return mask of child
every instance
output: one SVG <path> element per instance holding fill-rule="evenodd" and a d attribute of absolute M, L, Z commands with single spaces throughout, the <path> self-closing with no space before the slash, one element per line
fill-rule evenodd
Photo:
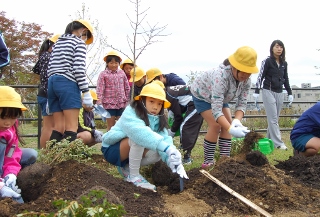
<path fill-rule="evenodd" d="M 19 202 L 23 202 L 20 194 L 21 190 L 16 186 L 16 182 L 17 176 L 21 169 L 26 166 L 30 165 L 36 162 L 37 157 L 37 153 L 34 149 L 28 148 L 19 148 L 19 143 L 24 144 L 19 136 L 18 129 L 18 117 L 22 115 L 22 111 L 27 110 L 25 106 L 21 103 L 21 98 L 19 94 L 11 87 L 5 86 L 0 86 L 0 155 L 0 197 L 11 197 L 15 199 Z"/>
<path fill-rule="evenodd" d="M 180 140 L 181 146 L 184 152 L 183 164 L 191 164 L 192 161 L 191 156 L 191 152 L 194 147 L 198 137 L 201 126 L 203 122 L 202 115 L 198 114 L 193 102 L 192 95 L 188 86 L 184 85 L 175 85 L 177 86 L 166 87 L 166 96 L 171 105 L 168 109 L 169 113 L 173 113 L 173 122 L 171 127 L 168 131 L 170 136 L 174 137 L 177 131 L 180 131 Z"/>
<path fill-rule="evenodd" d="M 290 134 L 290 138 L 292 145 L 295 150 L 294 154 L 301 154 L 307 157 L 316 155 L 320 149 L 320 102 L 318 102 L 303 113 L 295 124 Z"/>
<path fill-rule="evenodd" d="M 164 74 L 157 68 L 151 68 L 146 72 L 147 78 L 147 82 L 145 83 L 149 83 L 153 81 L 154 80 L 160 80 L 167 88 L 167 86 L 186 85 L 186 84 L 183 79 L 174 73 Z"/>
<path fill-rule="evenodd" d="M 84 144 L 91 146 L 95 145 L 96 143 L 100 143 L 102 138 L 103 133 L 98 130 L 95 129 L 94 114 L 92 110 L 84 106 L 84 107 L 80 109 L 79 120 L 79 124 L 77 134 L 77 138 L 82 139 Z M 97 94 L 92 90 L 90 90 L 90 93 L 93 99 L 93 104 L 96 104 L 97 99 L 98 101 Z"/>
<path fill-rule="evenodd" d="M 127 105 L 130 99 L 130 87 L 126 76 L 123 70 L 119 69 L 119 66 L 122 60 L 116 51 L 111 51 L 103 58 L 106 63 L 106 69 L 99 74 L 97 85 L 97 89 L 98 99 L 97 104 L 101 105 L 111 114 L 111 118 L 107 118 L 107 131 L 109 131 L 114 124 L 117 119 L 121 116 L 124 109 Z"/>
<path fill-rule="evenodd" d="M 128 81 L 133 82 L 133 77 L 134 79 L 134 92 L 133 97 L 140 95 L 140 93 L 145 84 L 146 80 L 146 75 L 145 71 L 141 68 L 140 67 L 136 67 L 135 73 L 136 73 L 134 78 L 134 70 L 133 68 L 130 72 L 131 79 Z M 130 95 L 131 97 L 131 92 Z"/>
<path fill-rule="evenodd" d="M 132 81 L 130 81 L 131 75 L 130 76 L 130 71 L 134 68 L 134 64 L 131 59 L 127 58 L 129 59 L 127 59 L 124 61 L 123 62 L 120 66 L 120 67 L 125 73 L 129 82 L 130 89 L 132 86 Z"/>
<path fill-rule="evenodd" d="M 193 101 L 197 110 L 207 123 L 208 129 L 204 139 L 204 163 L 202 164 L 202 168 L 207 168 L 214 165 L 214 157 L 217 141 L 219 144 L 220 152 L 220 156 L 230 156 L 231 144 L 231 137 L 244 137 L 248 131 L 247 128 L 242 125 L 240 121 L 243 117 L 246 110 L 247 103 L 247 99 L 251 85 L 250 75 L 254 73 L 258 73 L 258 69 L 256 65 L 257 55 L 256 51 L 250 47 L 244 46 L 237 49 L 235 53 L 233 54 L 215 69 L 198 74 L 192 83 L 190 89 L 193 96 Z M 234 120 L 232 121 L 231 111 L 229 107 L 228 103 L 236 98 L 235 113 Z"/>
<path fill-rule="evenodd" d="M 55 139 L 58 143 L 64 138 L 69 140 L 71 142 L 77 138 L 78 120 L 80 109 L 84 105 L 90 109 L 93 105 L 93 101 L 89 89 L 88 82 L 86 76 L 86 45 L 93 43 L 93 29 L 90 23 L 84 20 L 76 20 L 68 24 L 65 31 L 65 34 L 61 35 L 55 44 L 49 61 L 48 74 L 49 78 L 48 83 L 48 102 L 50 113 L 53 113 L 54 127 L 49 140 Z M 84 94 L 81 100 L 81 92 Z"/>
<path fill-rule="evenodd" d="M 10 56 L 8 47 L 7 47 L 2 33 L 0 30 L 0 69 L 6 66 L 10 63 Z"/>
<path fill-rule="evenodd" d="M 40 142 L 40 148 L 46 148 L 46 143 L 50 138 L 54 125 L 53 115 L 47 113 L 47 105 L 48 101 L 47 98 L 48 80 L 48 76 L 47 71 L 51 53 L 52 52 L 52 48 L 54 44 L 58 39 L 61 35 L 54 35 L 54 36 L 50 38 L 45 40 L 42 45 L 39 52 L 39 59 L 33 68 L 32 71 L 37 74 L 40 75 L 40 82 L 38 94 L 37 99 L 41 109 L 41 111 L 43 118 L 43 126 L 41 131 Z"/>
<path fill-rule="evenodd" d="M 164 109 L 169 107 L 170 103 L 166 99 L 165 91 L 157 83 L 152 83 L 144 86 L 139 96 L 135 97 L 135 100 L 124 110 L 123 114 L 112 129 L 103 135 L 102 147 L 101 150 L 106 160 L 110 163 L 117 166 L 120 174 L 124 177 L 126 181 L 131 182 L 136 186 L 155 191 L 156 187 L 148 182 L 139 172 L 141 166 L 152 164 L 162 159 L 170 167 L 173 172 L 177 172 L 182 178 L 188 178 L 181 162 L 181 154 L 173 144 L 172 137 L 168 136 L 166 128 L 166 119 L 164 113 Z"/>

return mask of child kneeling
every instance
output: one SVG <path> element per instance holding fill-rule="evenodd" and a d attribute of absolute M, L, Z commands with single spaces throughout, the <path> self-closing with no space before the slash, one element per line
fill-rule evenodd
<path fill-rule="evenodd" d="M 117 166 L 120 174 L 124 177 L 126 181 L 131 182 L 136 186 L 155 191 L 156 187 L 145 179 L 139 172 L 141 166 L 149 165 L 155 163 L 161 159 L 169 166 L 172 172 L 176 172 L 183 178 L 188 178 L 182 164 L 180 153 L 173 144 L 172 137 L 168 135 L 166 127 L 167 123 L 164 113 L 164 109 L 170 107 L 170 103 L 167 101 L 165 92 L 157 83 L 151 83 L 144 86 L 140 94 L 134 98 L 130 105 L 126 107 L 121 117 L 109 131 L 103 135 L 101 152 L 102 151 L 106 160 L 110 163 Z"/>

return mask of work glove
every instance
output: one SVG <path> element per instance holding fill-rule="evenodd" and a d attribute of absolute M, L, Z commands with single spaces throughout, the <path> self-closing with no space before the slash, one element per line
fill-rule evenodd
<path fill-rule="evenodd" d="M 82 104 L 85 105 L 85 106 L 90 108 L 93 107 L 93 99 L 89 91 L 85 93 L 84 92 L 82 99 Z"/>
<path fill-rule="evenodd" d="M 102 138 L 103 134 L 101 131 L 97 130 L 95 130 L 94 133 L 95 142 L 97 143 L 101 143 L 102 142 Z"/>
<path fill-rule="evenodd" d="M 241 120 L 235 119 L 234 119 L 231 124 L 231 126 L 236 127 L 244 127 L 240 121 Z"/>
<path fill-rule="evenodd" d="M 181 178 L 189 179 L 189 177 L 188 177 L 184 168 L 182 164 L 181 164 L 176 167 L 177 175 L 178 173 Z"/>
<path fill-rule="evenodd" d="M 14 190 L 7 186 L 3 186 L 0 190 L 0 196 L 3 197 L 18 198 L 22 197 L 20 196 L 22 195 L 18 193 L 14 191 Z"/>
<path fill-rule="evenodd" d="M 294 97 L 293 99 L 293 95 L 289 95 L 288 98 L 289 104 L 292 104 Z"/>
<path fill-rule="evenodd" d="M 253 96 L 256 102 L 258 100 L 259 94 L 255 93 L 253 93 Z"/>
<path fill-rule="evenodd" d="M 5 186 L 7 186 L 11 188 L 15 187 L 16 185 L 16 179 L 17 179 L 16 175 L 15 175 L 11 173 L 12 174 L 9 174 L 4 177 L 4 182 Z"/>
<path fill-rule="evenodd" d="M 232 136 L 236 138 L 240 138 L 245 137 L 245 135 L 249 132 L 251 131 L 246 128 L 248 127 L 235 127 L 231 125 L 229 129 L 228 130 L 228 131 Z"/>
<path fill-rule="evenodd" d="M 174 137 L 176 132 L 172 132 L 171 129 L 168 129 L 168 135 L 172 137 L 173 139 Z"/>
<path fill-rule="evenodd" d="M 21 193 L 21 189 L 17 186 L 19 185 L 16 185 L 11 188 L 11 189 L 17 193 L 20 194 Z"/>
<path fill-rule="evenodd" d="M 181 158 L 181 154 L 176 148 L 170 147 L 169 147 L 166 152 L 166 153 L 168 156 L 167 160 L 167 164 L 174 174 L 175 173 L 177 172 L 176 170 L 176 166 L 180 165 L 181 164 L 182 164 Z"/>

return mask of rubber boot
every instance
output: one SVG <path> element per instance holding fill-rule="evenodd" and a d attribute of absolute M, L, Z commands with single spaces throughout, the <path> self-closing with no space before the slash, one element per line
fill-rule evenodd
<path fill-rule="evenodd" d="M 72 131 L 65 131 L 63 137 L 63 138 L 68 140 L 70 142 L 75 141 L 73 140 L 77 139 L 77 133 Z"/>

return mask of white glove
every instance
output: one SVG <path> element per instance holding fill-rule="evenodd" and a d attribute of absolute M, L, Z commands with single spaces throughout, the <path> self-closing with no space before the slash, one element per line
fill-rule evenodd
<path fill-rule="evenodd" d="M 82 99 L 82 104 L 90 108 L 93 107 L 93 99 L 89 91 L 85 93 L 84 92 Z"/>
<path fill-rule="evenodd" d="M 49 108 L 48 102 L 47 100 L 46 107 L 46 112 L 48 115 L 52 115 L 52 113 L 50 113 Z"/>
<path fill-rule="evenodd" d="M 177 149 L 173 147 L 169 147 L 166 152 L 167 156 L 168 154 L 167 164 L 172 171 L 173 173 L 177 172 L 176 170 L 176 166 L 180 165 L 181 164 L 182 164 L 181 158 L 181 154 Z"/>
<path fill-rule="evenodd" d="M 17 193 L 20 194 L 21 193 L 21 189 L 17 186 L 19 185 L 16 185 L 11 188 L 11 189 Z"/>
<path fill-rule="evenodd" d="M 228 131 L 232 136 L 236 138 L 240 138 L 245 137 L 245 135 L 249 132 L 251 131 L 246 128 L 248 127 L 235 127 L 231 125 L 231 126 Z"/>
<path fill-rule="evenodd" d="M 189 179 L 184 168 L 182 164 L 181 164 L 176 167 L 177 175 L 178 173 L 181 178 Z"/>
<path fill-rule="evenodd" d="M 94 133 L 95 142 L 97 143 L 101 143 L 102 142 L 102 138 L 103 134 L 101 131 L 97 130 L 95 130 Z"/>
<path fill-rule="evenodd" d="M 172 137 L 173 139 L 174 137 L 176 132 L 172 132 L 171 129 L 168 129 L 168 135 Z"/>
<path fill-rule="evenodd" d="M 21 194 L 18 193 L 13 190 L 9 187 L 8 186 L 4 186 L 0 189 L 0 193 L 1 197 L 19 198 L 21 197 Z"/>
<path fill-rule="evenodd" d="M 12 188 L 15 186 L 16 186 L 16 179 L 17 179 L 16 175 L 15 175 L 11 173 L 11 174 L 6 175 L 4 178 L 4 184 L 9 187 Z"/>
<path fill-rule="evenodd" d="M 231 124 L 231 126 L 236 127 L 245 127 L 241 124 L 240 120 L 236 119 L 234 119 Z"/>
<path fill-rule="evenodd" d="M 253 96 L 255 100 L 257 100 L 259 96 L 259 94 L 255 93 L 253 93 Z"/>
<path fill-rule="evenodd" d="M 288 98 L 288 102 L 289 100 L 290 104 L 292 103 L 294 98 L 293 99 L 293 95 L 289 95 Z"/>

